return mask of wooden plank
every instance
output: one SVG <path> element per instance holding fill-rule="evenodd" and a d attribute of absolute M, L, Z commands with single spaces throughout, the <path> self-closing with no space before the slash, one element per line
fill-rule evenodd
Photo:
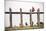
<path fill-rule="evenodd" d="M 11 12 L 11 14 L 20 14 L 20 12 Z M 21 12 L 21 14 L 30 14 L 30 12 L 25 12 Z M 38 12 L 31 12 L 33 14 L 37 14 Z M 10 14 L 10 12 L 5 12 L 5 14 Z M 40 12 L 38 13 L 40 14 L 44 14 L 44 12 Z"/>

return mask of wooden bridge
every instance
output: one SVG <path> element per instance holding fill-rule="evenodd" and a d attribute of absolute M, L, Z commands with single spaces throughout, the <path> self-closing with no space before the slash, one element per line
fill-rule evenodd
<path fill-rule="evenodd" d="M 38 10 L 37 8 L 37 12 L 32 12 L 30 8 L 30 12 L 22 12 L 22 9 L 20 7 L 20 12 L 12 12 L 12 10 L 13 9 L 9 8 L 9 12 L 5 12 L 5 14 L 10 14 L 10 26 L 12 29 L 12 14 L 20 14 L 21 19 L 20 17 L 21 21 L 21 25 L 19 26 L 23 27 L 23 19 L 22 21 L 23 17 L 22 19 L 22 14 L 30 14 L 30 26 L 33 26 L 32 19 L 32 14 L 37 14 L 37 19 L 38 27 L 40 27 L 40 14 L 44 14 L 44 12 L 40 12 L 39 8 Z"/>

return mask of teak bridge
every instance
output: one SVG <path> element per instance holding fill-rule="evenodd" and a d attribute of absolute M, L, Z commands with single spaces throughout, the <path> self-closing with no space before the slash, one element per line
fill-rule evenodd
<path fill-rule="evenodd" d="M 30 8 L 30 12 L 22 12 L 22 9 L 20 7 L 20 12 L 12 12 L 12 10 L 13 9 L 9 8 L 9 12 L 5 12 L 5 14 L 10 14 L 10 26 L 12 29 L 12 14 L 20 14 L 21 20 L 21 25 L 19 26 L 23 26 L 22 14 L 30 14 L 30 27 L 32 25 L 33 27 L 32 18 L 32 14 L 37 14 L 37 19 L 38 25 L 39 27 L 40 21 L 40 14 L 44 14 L 44 12 L 40 12 L 39 8 L 37 11 L 38 12 L 32 12 Z"/>

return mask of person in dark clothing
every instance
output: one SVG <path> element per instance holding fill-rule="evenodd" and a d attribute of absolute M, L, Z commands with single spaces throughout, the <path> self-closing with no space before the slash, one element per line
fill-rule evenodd
<path fill-rule="evenodd" d="M 35 10 L 33 6 L 32 8 L 32 12 L 36 11 Z"/>
<path fill-rule="evenodd" d="M 25 25 L 27 26 L 28 25 L 26 21 Z"/>

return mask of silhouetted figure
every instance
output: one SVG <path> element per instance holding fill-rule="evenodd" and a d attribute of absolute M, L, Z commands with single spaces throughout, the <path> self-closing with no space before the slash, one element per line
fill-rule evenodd
<path fill-rule="evenodd" d="M 27 26 L 28 25 L 26 21 L 25 25 Z"/>
<path fill-rule="evenodd" d="M 32 12 L 36 11 L 35 10 L 33 6 L 32 8 Z"/>

